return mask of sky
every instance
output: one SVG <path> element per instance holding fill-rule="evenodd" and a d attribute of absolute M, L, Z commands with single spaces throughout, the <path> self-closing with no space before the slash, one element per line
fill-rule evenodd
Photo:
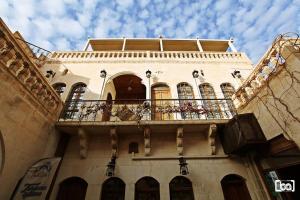
<path fill-rule="evenodd" d="M 88 38 L 100 38 L 145 37 L 156 38 L 160 36 L 167 38 L 190 38 L 213 39 L 228 39 L 232 37 L 237 50 L 246 53 L 255 64 L 271 44 L 275 37 L 280 33 L 293 32 L 300 33 L 300 0 L 204 0 L 193 1 L 189 0 L 0 0 L 0 15 L 11 30 L 20 32 L 27 41 L 49 50 L 82 50 Z"/>

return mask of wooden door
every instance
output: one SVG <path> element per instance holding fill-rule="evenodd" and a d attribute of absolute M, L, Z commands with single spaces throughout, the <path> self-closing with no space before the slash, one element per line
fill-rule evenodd
<path fill-rule="evenodd" d="M 162 84 L 160 85 L 159 85 L 152 87 L 151 97 L 152 99 L 152 120 L 172 120 L 173 118 L 173 113 L 166 113 L 167 108 L 172 106 L 171 94 L 170 89 L 167 85 Z"/>
<path fill-rule="evenodd" d="M 87 188 L 88 184 L 82 179 L 77 177 L 72 177 L 67 179 L 60 184 L 60 186 L 56 200 L 84 200 L 85 198 Z"/>
<path fill-rule="evenodd" d="M 233 175 L 229 175 L 228 178 L 224 179 L 221 181 L 224 198 L 226 200 L 242 200 L 240 199 L 247 200 L 251 200 L 251 198 L 247 187 L 244 179 L 241 178 Z"/>

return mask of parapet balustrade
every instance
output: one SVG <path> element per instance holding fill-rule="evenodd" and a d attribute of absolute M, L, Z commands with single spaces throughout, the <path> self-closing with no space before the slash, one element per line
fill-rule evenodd
<path fill-rule="evenodd" d="M 168 120 L 196 120 L 219 119 L 230 119 L 236 114 L 231 99 L 160 99 L 154 100 L 138 99 L 132 100 L 115 100 L 111 101 L 101 100 L 75 100 L 65 102 L 65 107 L 61 114 L 60 121 L 115 121 L 113 122 L 122 121 L 134 121 L 151 120 L 155 121 Z"/>
<path fill-rule="evenodd" d="M 1 19 L 0 21 L 0 54 L 1 70 L 6 71 L 15 77 L 39 102 L 47 111 L 53 113 L 62 102 L 57 94 L 54 90 L 48 83 L 44 76 L 40 72 L 36 63 L 34 63 L 24 50 L 24 48 L 16 39 Z"/>
<path fill-rule="evenodd" d="M 234 105 L 238 108 L 246 106 L 251 99 L 254 98 L 261 89 L 283 68 L 286 67 L 286 61 L 282 54 L 283 49 L 287 46 L 291 46 L 300 52 L 300 42 L 299 37 L 296 33 L 296 37 L 292 38 L 285 35 L 281 35 L 275 39 L 271 48 L 267 51 L 248 78 L 241 85 L 233 96 Z"/>
<path fill-rule="evenodd" d="M 247 57 L 243 53 L 229 52 L 209 52 L 189 51 L 185 52 L 181 51 L 172 51 L 168 52 L 158 51 L 104 51 L 83 51 L 81 52 L 54 52 L 52 56 L 53 59 L 63 60 L 90 59 L 88 60 L 101 59 L 138 59 L 142 58 L 153 59 L 187 59 L 191 60 L 202 59 L 229 59 L 227 60 L 234 59 L 242 59 Z"/>

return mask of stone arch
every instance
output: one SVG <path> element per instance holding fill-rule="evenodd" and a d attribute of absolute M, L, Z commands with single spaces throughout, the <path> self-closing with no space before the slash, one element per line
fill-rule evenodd
<path fill-rule="evenodd" d="M 184 199 L 187 200 L 194 200 L 194 195 L 193 191 L 192 182 L 187 178 L 183 176 L 176 176 L 170 181 L 169 186 L 170 196 L 170 200 Z"/>
<path fill-rule="evenodd" d="M 148 176 L 147 176 L 140 178 L 135 184 L 135 200 L 146 199 L 159 200 L 160 198 L 160 185 L 158 181 L 152 177 Z"/>
<path fill-rule="evenodd" d="M 79 177 L 69 177 L 61 182 L 59 185 L 59 189 L 56 200 L 84 200 L 85 198 L 88 185 L 88 183 L 83 179 Z"/>
<path fill-rule="evenodd" d="M 246 179 L 243 177 L 239 175 L 235 174 L 228 174 L 222 178 L 221 183 L 222 188 L 224 197 L 227 200 L 243 199 L 244 200 L 251 200 L 251 197 L 248 189 L 246 183 Z"/>
<path fill-rule="evenodd" d="M 126 185 L 123 180 L 117 177 L 110 177 L 102 184 L 101 199 L 102 200 L 113 200 L 111 199 L 124 200 L 125 198 L 125 189 Z"/>

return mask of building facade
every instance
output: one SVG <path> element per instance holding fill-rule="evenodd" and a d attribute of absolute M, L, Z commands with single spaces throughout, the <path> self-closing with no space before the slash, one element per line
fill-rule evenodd
<path fill-rule="evenodd" d="M 263 93 L 270 78 L 281 72 L 264 71 L 264 80 L 257 78 L 266 64 L 265 58 L 254 68 L 246 55 L 236 50 L 231 40 L 179 39 L 157 38 L 89 39 L 84 51 L 52 52 L 45 57 L 34 55 L 30 50 L 31 44 L 25 43 L 20 34 L 12 34 L 1 20 L 1 81 L 1 90 L 5 95 L 1 97 L 1 104 L 8 110 L 1 115 L 1 185 L 5 182 L 5 187 L 0 187 L 0 198 L 6 199 L 12 195 L 17 199 L 18 191 L 17 182 L 32 164 L 42 158 L 57 157 L 62 158 L 50 183 L 46 199 L 163 199 L 287 199 L 294 199 L 293 195 L 274 196 L 264 176 L 271 171 L 273 161 L 268 158 L 270 148 L 261 148 L 261 146 L 274 146 L 271 140 L 283 134 L 285 139 L 280 139 L 276 146 L 287 144 L 286 150 L 294 150 L 291 162 L 298 170 L 299 122 L 299 106 L 296 95 L 299 90 L 298 75 L 293 67 L 299 63 L 298 45 L 286 44 L 282 48 L 289 49 L 291 55 L 284 61 L 284 69 L 290 69 L 294 72 L 295 84 L 290 92 L 295 92 L 294 96 L 288 99 L 292 110 L 285 110 L 285 106 L 278 108 L 294 121 L 285 124 L 289 127 L 281 129 L 284 120 L 277 123 L 279 116 L 274 116 L 274 111 L 258 113 L 259 101 L 252 96 Z M 228 141 L 229 136 L 235 133 L 235 123 L 239 124 L 238 135 L 247 145 L 234 144 L 235 136 Z M 18 68 L 12 63 L 16 60 L 26 61 Z M 289 50 L 276 49 L 282 56 Z M 242 113 L 254 113 L 251 119 Z M 274 158 L 279 164 L 287 161 L 282 160 Z M 250 143 L 246 136 L 255 137 Z M 283 65 L 276 63 L 275 68 Z M 265 57 L 275 54 L 270 52 Z M 277 85 L 276 78 L 271 78 Z M 252 134 L 257 130 L 257 136 Z"/>

